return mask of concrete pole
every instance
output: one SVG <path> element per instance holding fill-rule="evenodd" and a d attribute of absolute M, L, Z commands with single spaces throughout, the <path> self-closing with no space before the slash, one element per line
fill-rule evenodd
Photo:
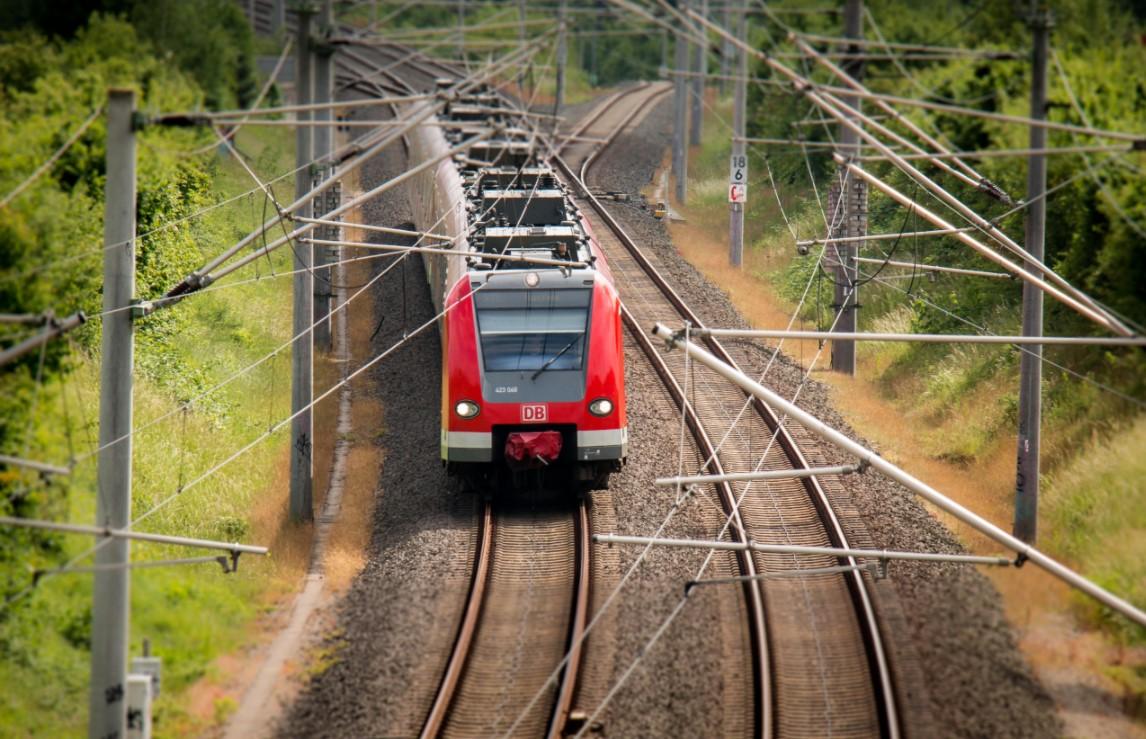
<path fill-rule="evenodd" d="M 722 38 L 721 53 L 719 90 L 722 97 L 727 94 L 728 82 L 728 77 L 731 73 L 733 55 L 736 51 L 731 41 L 726 38 Z M 732 4 L 734 0 L 723 0 L 722 26 L 730 33 L 737 34 L 732 25 L 734 16 L 732 10 Z"/>
<path fill-rule="evenodd" d="M 333 272 L 323 267 L 336 261 L 337 247 L 318 246 L 313 251 L 316 277 L 312 277 L 314 301 L 314 346 L 322 351 L 330 351 L 332 347 L 332 333 L 329 318 L 332 295 L 331 280 Z M 314 103 L 328 103 L 332 101 L 333 78 L 333 47 L 327 42 L 334 29 L 333 0 L 323 0 L 319 28 L 322 39 L 314 48 Z M 319 179 L 325 180 L 332 174 L 332 165 L 325 161 L 332 151 L 333 127 L 320 125 L 313 128 L 313 159 L 322 160 L 318 170 Z M 312 113 L 316 122 L 331 122 L 332 110 L 320 109 Z M 340 240 L 330 227 L 321 227 L 321 238 L 328 240 Z M 325 208 L 316 211 L 315 215 L 325 215 Z M 318 202 L 327 200 L 324 194 Z"/>
<path fill-rule="evenodd" d="M 693 51 L 694 56 L 693 69 L 696 75 L 691 80 L 692 90 L 690 95 L 691 109 L 690 145 L 697 146 L 701 145 L 703 121 L 703 104 L 707 71 L 707 47 L 702 44 L 695 44 Z M 703 17 L 707 17 L 708 0 L 701 0 L 700 12 Z M 702 36 L 707 36 L 707 32 L 701 24 L 695 24 L 695 31 Z"/>
<path fill-rule="evenodd" d="M 677 201 L 682 204 L 686 202 L 687 184 L 687 111 L 688 83 L 684 73 L 688 71 L 688 42 L 683 34 L 677 33 L 675 43 L 674 115 L 672 171 L 676 181 L 675 192 Z M 687 0 L 682 0 L 682 10 L 687 10 Z"/>
<path fill-rule="evenodd" d="M 465 36 L 465 29 L 464 31 L 466 13 L 465 0 L 457 0 L 458 43 L 457 48 L 458 56 L 464 67 L 466 63 L 465 54 L 466 49 Z"/>
<path fill-rule="evenodd" d="M 743 139 L 746 135 L 746 92 L 748 65 L 748 57 L 745 50 L 738 48 L 736 73 L 737 77 L 734 83 L 733 138 L 731 147 L 732 157 L 746 156 L 747 147 Z M 744 243 L 744 203 L 730 203 L 730 265 L 737 267 L 742 266 Z M 747 0 L 743 0 L 742 8 L 738 14 L 736 36 L 740 41 L 747 43 Z M 733 0 L 727 0 L 729 6 Z M 730 49 L 732 44 L 726 44 Z"/>
<path fill-rule="evenodd" d="M 518 0 L 518 44 L 519 48 L 524 47 L 526 42 L 526 28 L 525 26 L 527 14 L 526 5 L 526 0 Z M 525 97 L 526 71 L 524 64 L 520 69 L 518 76 L 517 83 L 519 89 L 519 93 L 523 98 Z"/>
<path fill-rule="evenodd" d="M 829 212 L 833 236 L 852 237 L 867 235 L 867 185 L 858 178 L 845 176 L 848 170 L 845 166 L 840 168 L 829 193 Z M 855 333 L 857 322 L 858 292 L 856 288 L 858 271 L 854 260 L 863 242 L 852 241 L 834 244 L 829 249 L 829 262 L 834 268 L 834 308 L 840 310 L 840 316 L 834 327 L 835 332 Z M 855 346 L 853 341 L 835 340 L 832 344 L 832 370 L 851 375 L 855 374 Z M 844 20 L 846 37 L 858 39 L 863 38 L 863 0 L 845 0 Z M 860 136 L 851 128 L 841 125 L 839 134 L 840 154 L 850 160 L 856 156 Z M 844 68 L 855 80 L 862 80 L 863 72 L 862 61 L 852 61 Z M 856 96 L 840 96 L 846 103 L 858 108 L 860 101 Z M 851 46 L 854 54 L 860 51 L 859 47 Z"/>
<path fill-rule="evenodd" d="M 271 19 L 271 24 L 272 34 L 276 34 L 285 29 L 285 6 L 286 0 L 272 0 Z"/>
<path fill-rule="evenodd" d="M 558 33 L 556 59 L 556 74 L 555 105 L 556 113 L 560 115 L 564 104 L 566 79 L 567 49 L 567 30 L 566 25 L 567 19 L 566 0 L 560 0 L 558 11 Z"/>
<path fill-rule="evenodd" d="M 313 245 L 296 242 L 294 246 L 293 319 L 292 334 L 297 337 L 292 346 L 292 401 L 290 491 L 290 518 L 295 521 L 308 521 L 313 519 L 313 470 L 312 465 L 313 425 L 310 407 L 313 397 L 313 334 L 310 329 L 313 313 Z M 301 5 L 297 11 L 296 66 L 296 96 L 298 105 L 308 105 L 311 97 L 310 36 L 311 8 Z M 299 112 L 296 145 L 296 165 L 300 168 L 296 175 L 296 198 L 303 198 L 311 189 L 312 178 L 309 163 L 312 159 L 311 127 L 303 124 L 309 120 L 309 113 Z M 304 217 L 312 216 L 312 205 L 307 201 L 295 213 Z"/>
<path fill-rule="evenodd" d="M 661 59 L 660 68 L 666 72 L 668 71 L 669 67 L 668 36 L 667 30 L 663 28 L 660 29 L 661 53 Z"/>
<path fill-rule="evenodd" d="M 598 64 L 598 38 L 603 30 L 602 23 L 602 15 L 605 9 L 603 0 L 598 0 L 594 17 L 593 24 L 595 32 L 590 36 L 589 43 L 589 71 L 591 84 L 595 86 L 599 84 L 600 80 Z"/>
<path fill-rule="evenodd" d="M 1026 543 L 1036 543 L 1040 462 L 1042 347 L 1036 344 L 1022 354 L 1020 364 L 1019 418 L 1014 526 L 1014 535 Z M 1033 155 L 1028 158 L 1027 201 L 1031 204 L 1026 211 L 1025 234 L 1025 250 L 1041 263 L 1044 257 L 1046 202 L 1045 197 L 1047 174 L 1045 155 Z M 1032 54 L 1032 81 L 1030 103 L 1030 118 L 1037 120 L 1046 120 L 1047 65 L 1051 16 L 1036 0 L 1032 0 L 1030 23 L 1033 35 Z M 1027 281 L 1023 286 L 1022 335 L 1038 337 L 1043 334 L 1043 292 Z M 1029 132 L 1030 149 L 1041 150 L 1046 149 L 1047 133 L 1045 128 L 1031 125 Z M 1033 264 L 1027 261 L 1026 270 L 1042 279 L 1042 272 Z"/>
<path fill-rule="evenodd" d="M 133 378 L 134 337 L 132 312 L 128 309 L 135 297 L 136 159 L 134 124 L 134 91 L 115 89 L 109 91 L 106 155 L 104 283 L 100 389 L 98 479 L 96 526 L 122 529 L 131 525 Z M 125 539 L 102 540 L 95 556 L 96 571 L 93 576 L 92 639 L 89 714 L 89 736 L 93 739 L 126 735 L 126 689 L 130 607 L 129 541 Z"/>

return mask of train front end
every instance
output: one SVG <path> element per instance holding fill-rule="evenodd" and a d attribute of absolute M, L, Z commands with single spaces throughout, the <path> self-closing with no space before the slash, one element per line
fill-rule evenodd
<path fill-rule="evenodd" d="M 624 389 L 623 353 L 619 301 L 611 282 L 596 269 L 521 269 L 471 272 L 454 287 L 449 297 L 443 375 L 441 452 L 453 473 L 477 482 L 520 486 L 540 481 L 572 483 L 583 489 L 607 487 L 609 474 L 618 469 L 627 455 L 628 435 Z"/>

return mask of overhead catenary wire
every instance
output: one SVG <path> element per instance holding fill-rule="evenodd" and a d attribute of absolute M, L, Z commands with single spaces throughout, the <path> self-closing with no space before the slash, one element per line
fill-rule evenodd
<path fill-rule="evenodd" d="M 891 342 L 994 344 L 1031 345 L 1130 347 L 1146 347 L 1146 337 L 1129 338 L 1123 337 L 1096 337 L 1018 336 L 967 334 L 890 333 L 884 332 L 833 332 L 748 329 L 692 328 L 693 335 L 721 338 L 769 339 L 784 338 L 811 340 L 835 340 Z M 865 260 L 882 263 L 886 260 Z"/>
<path fill-rule="evenodd" d="M 816 238 L 805 240 L 796 240 L 796 247 L 808 247 L 823 243 L 849 243 L 899 239 L 906 237 L 931 236 L 945 236 L 957 233 L 965 233 L 977 230 L 974 226 L 960 228 L 940 229 L 925 231 L 888 233 L 849 237 L 832 237 Z"/>
<path fill-rule="evenodd" d="M 888 259 L 878 259 L 863 257 L 853 257 L 854 261 L 862 263 L 882 264 L 889 267 L 906 268 L 919 271 L 943 273 L 999 279 L 1016 280 L 1016 276 L 1010 273 L 951 267 L 913 262 L 904 262 Z M 910 237 L 920 235 L 919 233 L 904 233 L 903 237 Z"/>
<path fill-rule="evenodd" d="M 1146 613 L 1130 603 L 1051 558 L 1033 546 L 1016 538 L 892 463 L 886 460 L 777 394 L 732 369 L 703 349 L 692 343 L 685 344 L 663 325 L 658 325 L 653 333 L 690 353 L 694 358 L 771 405 L 780 409 L 812 434 L 856 457 L 887 477 L 903 485 L 920 497 L 972 527 L 977 531 L 1074 588 L 1138 624 L 1146 626 Z"/>
<path fill-rule="evenodd" d="M 1146 409 L 1146 400 L 1134 397 L 1108 384 L 1095 379 L 1088 374 L 1080 372 L 1046 358 L 1045 354 L 1035 354 L 1043 363 L 1069 375 L 1082 382 L 1134 405 L 1141 409 Z M 873 282 L 901 293 L 918 301 L 926 307 L 935 310 L 984 335 L 995 335 L 985 327 L 930 300 L 925 295 L 913 295 L 903 288 L 886 281 L 886 278 L 865 274 Z M 1016 347 L 1019 352 L 1029 352 L 1023 346 Z"/>
<path fill-rule="evenodd" d="M 147 520 L 188 491 L 196 487 L 290 424 L 294 418 L 313 409 L 315 405 L 329 397 L 426 330 L 455 309 L 469 300 L 489 282 L 477 287 L 404 336 L 394 344 L 374 357 L 314 398 L 304 407 L 275 423 L 267 430 L 212 467 L 189 481 L 174 492 L 153 504 L 149 509 L 132 520 L 123 532 L 134 532 L 135 527 Z M 106 539 L 80 555 L 85 558 L 104 546 L 111 539 Z"/>
<path fill-rule="evenodd" d="M 158 114 L 148 119 L 151 124 L 162 124 L 170 120 L 183 119 L 194 119 L 206 122 L 229 121 L 238 124 L 250 122 L 259 117 L 281 115 L 287 113 L 312 112 L 322 110 L 338 110 L 348 108 L 387 106 L 396 104 L 422 101 L 437 98 L 437 93 L 415 93 L 407 95 L 360 100 L 351 100 L 260 108 L 250 108 L 205 112 L 185 112 Z"/>
<path fill-rule="evenodd" d="M 434 59 L 425 55 L 423 51 L 410 49 L 409 53 L 388 66 L 380 68 L 374 76 L 379 76 L 417 57 L 436 63 Z M 373 43 L 371 39 L 363 36 L 353 36 L 346 39 L 346 44 L 356 44 L 362 41 L 364 46 L 393 46 L 397 48 L 399 45 L 391 42 L 384 44 Z M 454 36 L 459 34 L 455 34 L 435 42 L 427 48 L 431 49 L 451 46 L 455 40 Z M 482 23 L 491 22 L 508 13 L 508 8 L 485 19 Z"/>
<path fill-rule="evenodd" d="M 553 21 L 547 18 L 522 21 L 518 20 L 501 22 L 486 23 L 464 27 L 454 26 L 422 27 L 393 31 L 379 35 L 374 43 L 385 44 L 396 42 L 405 44 L 410 39 L 445 34 L 454 35 L 462 32 L 471 33 L 525 27 L 547 26 L 552 25 Z M 354 36 L 348 37 L 337 37 L 333 39 L 334 43 L 351 40 L 357 43 L 369 42 L 372 40 Z M 512 39 L 513 43 L 520 43 L 520 39 Z M 467 46 L 471 43 L 467 39 Z"/>
<path fill-rule="evenodd" d="M 328 217 L 336 216 L 373 199 L 443 161 L 467 150 L 475 144 L 487 139 L 495 133 L 491 130 L 474 136 L 459 144 L 444 153 L 423 162 L 369 191 L 330 211 Z M 304 223 L 283 236 L 249 253 L 240 259 L 212 272 L 205 272 L 199 275 L 198 285 L 200 288 L 261 258 L 278 248 L 313 230 L 316 226 Z M 325 182 L 334 181 L 333 176 Z"/>
<path fill-rule="evenodd" d="M 1053 297 L 1094 322 L 1124 336 L 1135 334 L 1120 322 L 1076 299 L 1073 292 L 1069 295 L 1057 286 L 1039 278 L 971 236 L 961 232 L 953 232 L 952 236 L 988 259 Z M 891 186 L 854 164 L 849 163 L 837 154 L 837 161 L 850 171 L 887 195 L 904 207 L 917 213 L 940 229 L 956 229 L 952 224 L 928 209 L 908 198 Z M 1049 268 L 1046 272 L 1048 276 L 1054 274 Z"/>
<path fill-rule="evenodd" d="M 76 328 L 86 322 L 87 317 L 81 310 L 63 319 L 49 319 L 47 327 L 36 334 L 0 352 L 0 367 L 5 365 L 35 350 L 44 346 L 54 338 Z"/>
<path fill-rule="evenodd" d="M 73 253 L 42 264 L 26 271 L 0 274 L 0 282 L 25 280 L 44 271 L 65 266 L 101 253 L 107 250 L 123 246 L 129 242 L 121 242 L 106 244 L 101 243 L 97 245 L 93 245 L 89 248 L 73 249 Z M 162 223 L 144 232 L 138 233 L 134 240 L 138 242 L 175 227 L 204 216 L 209 213 L 237 202 L 259 191 L 259 186 L 250 189 L 221 201 L 198 209 L 188 214 Z M 301 169 L 311 166 L 313 161 L 278 175 L 266 182 L 273 184 L 293 176 Z M 218 145 L 213 143 L 211 149 Z"/>
<path fill-rule="evenodd" d="M 106 448 L 119 443 L 172 416 L 184 408 L 192 405 L 256 368 L 289 347 L 306 333 L 291 338 L 259 359 L 234 373 L 214 386 L 203 391 L 180 406 L 140 426 L 135 427 L 131 435 L 127 435 L 114 439 L 78 458 L 77 463 L 86 460 Z M 397 260 L 344 301 L 331 310 L 331 315 L 347 307 L 351 302 L 384 276 L 409 254 L 404 253 L 395 255 L 375 255 L 347 260 L 329 265 L 380 258 L 378 256 L 396 256 Z M 231 287 L 241 283 L 228 283 L 220 285 L 216 283 L 195 293 L 197 295 L 212 291 Z M 454 202 L 429 228 L 437 228 L 458 203 Z M 295 274 L 293 272 L 284 272 L 268 277 L 256 277 L 244 282 L 252 282 Z M 380 228 L 339 221 L 331 221 L 344 227 L 357 228 Z M 500 195 L 488 206 L 486 213 L 490 212 L 503 199 Z M 185 296 L 160 298 L 152 302 L 177 301 Z M 420 244 L 430 233 L 419 234 L 415 245 Z M 307 331 L 313 330 L 318 322 L 313 322 Z M 316 222 L 324 219 L 308 219 Z"/>
<path fill-rule="evenodd" d="M 1013 200 L 985 177 L 958 158 L 954 158 L 954 167 L 948 164 L 942 159 L 930 157 L 927 159 L 935 166 L 971 186 L 985 191 L 1009 203 Z M 914 135 L 940 153 L 949 154 L 950 152 L 939 140 L 922 130 L 919 126 L 888 104 L 877 100 L 877 107 L 910 131 Z M 844 70 L 821 55 L 805 43 L 796 38 L 796 43 L 802 51 L 827 69 L 851 90 L 862 91 L 867 89 L 863 84 L 853 78 Z M 928 153 L 920 146 L 884 127 L 879 127 L 882 134 L 919 155 Z M 800 80 L 789 77 L 791 81 L 798 85 L 809 80 Z M 875 121 L 871 115 L 862 116 L 865 122 Z M 848 97 L 843 97 L 840 102 L 846 104 Z M 856 109 L 849 105 L 849 109 Z"/>
<path fill-rule="evenodd" d="M 407 120 L 407 125 L 389 131 L 379 139 L 368 144 L 359 144 L 359 152 L 341 167 L 335 176 L 326 179 L 294 202 L 283 208 L 283 213 L 291 213 L 331 187 L 342 178 L 362 165 L 381 150 L 401 139 L 403 135 L 421 122 L 433 116 L 444 106 L 444 101 L 431 104 L 427 101 L 425 109 L 415 109 Z M 169 296 L 183 294 L 203 287 L 210 282 L 210 273 L 279 222 L 280 218 L 273 217 L 222 253 L 213 258 L 167 292 Z M 535 41 L 487 66 L 470 76 L 457 82 L 451 90 L 455 92 L 463 92 L 495 75 L 508 62 L 514 61 L 517 57 L 533 53 L 539 41 Z M 270 249 L 272 245 L 265 245 L 263 249 L 250 256 L 258 257 Z M 233 265 L 213 277 L 216 279 L 234 269 Z M 286 239 L 280 239 L 273 243 L 274 248 L 286 243 Z M 239 266 L 248 263 L 249 259 L 240 260 Z"/>
<path fill-rule="evenodd" d="M 1045 280 L 1039 280 L 1028 273 L 1020 276 L 1027 280 L 1034 278 L 1040 289 L 1053 295 L 1090 319 L 1116 333 L 1129 336 L 1134 332 L 1107 310 L 1045 265 L 1031 258 L 1027 252 L 993 224 L 980 216 L 909 163 L 901 159 L 867 129 L 853 120 L 852 116 L 865 122 L 872 129 L 894 137 L 894 133 L 878 123 L 871 120 L 849 104 L 829 93 L 823 93 L 824 86 L 815 86 L 784 65 L 774 60 L 766 54 L 752 49 L 736 40 L 738 44 L 779 72 L 801 85 L 804 94 L 841 124 L 857 134 L 892 161 L 897 167 L 1003 246 L 1044 271 Z M 888 193 L 888 186 L 848 161 L 847 168 L 855 171 L 870 182 L 879 182 L 878 187 Z M 968 237 L 961 237 L 963 241 L 977 250 L 981 247 L 994 254 L 994 252 Z M 837 153 L 836 160 L 842 163 L 847 161 Z M 947 229 L 950 224 L 931 221 Z M 854 92 L 848 89 L 842 91 L 845 95 Z M 1003 259 L 1002 266 L 1013 263 Z"/>
<path fill-rule="evenodd" d="M 266 555 L 269 551 L 266 547 L 229 542 L 142 532 L 103 526 L 97 526 L 6 516 L 0 516 L 0 525 L 23 528 L 28 528 L 92 536 L 107 539 L 125 539 L 193 548 L 208 549 L 239 553 Z"/>
<path fill-rule="evenodd" d="M 689 548 L 707 550 L 740 551 L 752 551 L 770 554 L 823 555 L 839 557 L 852 557 L 877 561 L 938 562 L 990 565 L 1007 567 L 1016 565 L 1014 560 L 998 556 L 878 549 L 841 548 L 803 545 L 776 545 L 750 541 L 744 542 L 674 538 L 661 538 L 608 534 L 594 534 L 593 540 L 600 543 L 649 545 L 657 547 Z"/>
<path fill-rule="evenodd" d="M 94 111 L 89 116 L 54 153 L 11 191 L 0 200 L 0 208 L 4 208 L 43 175 L 52 168 L 55 164 L 83 135 L 87 130 L 104 111 L 104 107 L 100 106 Z"/>
<path fill-rule="evenodd" d="M 881 39 L 877 40 L 837 36 L 832 36 L 803 32 L 798 32 L 798 36 L 806 40 L 834 46 L 855 46 L 865 48 L 873 47 L 906 51 L 937 52 L 956 54 L 981 54 L 1004 53 L 1014 56 L 1018 56 L 1026 52 L 1021 52 L 1002 50 L 979 50 L 962 47 L 940 46 L 927 44 L 888 42 Z M 870 10 L 865 14 L 870 18 Z"/>
<path fill-rule="evenodd" d="M 916 153 L 898 152 L 898 156 L 905 160 L 934 159 L 964 159 L 1022 157 L 1056 155 L 1071 155 L 1093 153 L 1129 153 L 1134 151 L 1133 147 L 1124 145 L 1096 145 L 1086 146 L 1073 146 L 1039 149 L 990 149 L 974 151 L 959 150 L 945 153 L 933 152 Z M 861 155 L 855 158 L 859 161 L 886 161 L 886 157 L 874 155 Z"/>
<path fill-rule="evenodd" d="M 1100 129 L 1088 126 L 1069 124 L 980 110 L 961 106 L 939 103 L 875 92 L 854 90 L 826 85 L 816 85 L 818 90 L 832 94 L 852 95 L 866 99 L 883 101 L 890 104 L 921 108 L 946 113 L 1027 126 L 1032 126 L 1096 137 L 1128 142 L 1138 149 L 1146 149 L 1146 133 L 1133 133 Z"/>
<path fill-rule="evenodd" d="M 471 259 L 484 259 L 534 265 L 554 266 L 568 268 L 585 268 L 590 266 L 588 262 L 541 258 L 529 256 L 476 251 L 460 251 L 448 248 L 432 247 L 419 247 L 351 241 L 304 238 L 299 241 L 320 246 L 337 246 L 404 253 L 415 253 L 432 254 L 448 257 Z"/>
<path fill-rule="evenodd" d="M 976 98 L 959 100 L 942 94 L 932 87 L 924 86 L 909 69 L 897 60 L 892 59 L 893 64 L 898 71 L 919 94 L 930 99 L 952 104 L 980 104 L 996 98 L 998 92 L 992 91 Z M 864 16 L 868 25 L 884 48 L 889 48 L 885 38 L 869 6 L 864 5 Z M 937 126 L 932 123 L 931 128 L 936 131 L 940 138 L 946 139 L 938 130 Z"/>
<path fill-rule="evenodd" d="M 620 593 L 653 549 L 647 545 L 637 556 L 603 601 L 580 635 L 581 643 L 585 640 L 616 601 Z M 659 538 L 690 496 L 678 494 L 653 535 Z M 680 601 L 640 652 L 645 655 L 675 619 L 688 598 Z M 751 406 L 751 400 L 747 398 L 721 439 L 714 447 L 714 454 L 718 453 L 730 437 L 736 425 Z M 794 325 L 810 292 L 814 279 L 812 274 L 807 281 L 799 300 L 789 319 L 788 329 Z M 506 737 L 511 734 L 545 692 L 544 686 L 529 701 L 506 732 Z M 604 706 L 627 679 L 642 657 L 638 656 L 600 705 L 598 711 Z M 778 358 L 784 341 L 780 341 L 760 374 L 761 382 L 766 377 Z M 553 684 L 569 659 L 569 650 L 551 673 L 545 685 Z M 797 398 L 822 352 L 821 346 L 796 391 Z M 796 231 L 780 202 L 780 212 L 789 230 L 795 238 Z M 760 458 L 760 465 L 764 462 L 776 438 L 774 432 Z M 724 524 L 725 530 L 739 509 L 739 500 L 735 510 L 726 519 Z M 706 469 L 711 462 L 711 458 L 697 465 L 698 473 Z M 682 415 L 690 404 L 687 395 L 682 400 Z M 833 219 L 843 211 L 837 202 L 837 212 L 833 213 Z M 828 231 L 832 231 L 832 224 L 825 215 Z M 701 571 L 707 567 L 709 559 L 706 559 Z M 592 726 L 591 718 L 584 726 Z M 821 259 L 826 246 L 821 249 Z M 750 488 L 746 487 L 744 492 L 745 496 Z"/>
<path fill-rule="evenodd" d="M 1070 101 L 1072 107 L 1087 128 L 1091 126 L 1091 120 L 1075 94 L 1069 78 L 1056 50 L 1052 47 L 1050 57 L 1055 66 L 1060 82 Z M 1091 179 L 1099 188 L 1104 198 L 1140 238 L 1146 239 L 1146 229 L 1129 215 L 1106 183 L 1101 180 L 1096 174 L 1092 174 Z M 1146 146 L 1135 146 L 1133 150 L 1144 150 Z M 1083 157 L 1089 165 L 1089 157 L 1084 153 Z M 1077 134 L 1071 136 L 1077 141 Z"/>
<path fill-rule="evenodd" d="M 972 58 L 984 58 L 997 60 L 1014 59 L 1015 55 L 1008 53 L 993 53 L 987 52 L 975 53 L 970 50 L 964 54 L 942 53 L 927 53 L 907 52 L 903 53 L 887 52 L 819 52 L 825 59 L 884 62 L 899 62 L 903 61 L 930 62 L 949 61 Z M 797 59 L 802 55 L 792 52 L 779 52 L 772 55 L 778 59 Z"/>
<path fill-rule="evenodd" d="M 340 179 L 361 166 L 373 156 L 401 139 L 402 135 L 415 126 L 420 120 L 431 117 L 443 103 L 428 106 L 406 120 L 407 125 L 387 132 L 377 139 L 366 142 L 358 142 L 359 150 L 353 157 L 344 163 L 336 176 L 321 181 L 315 188 L 282 209 L 283 214 L 291 213 L 335 185 Z M 182 294 L 203 287 L 204 276 L 254 242 L 281 220 L 281 216 L 274 216 L 250 232 L 235 244 L 209 260 L 205 264 L 167 292 L 169 296 Z M 295 168 L 296 173 L 302 168 Z"/>
<path fill-rule="evenodd" d="M 250 107 L 253 109 L 257 109 L 275 84 L 285 64 L 294 43 L 294 37 L 288 35 L 273 69 Z M 228 130 L 225 137 L 227 141 L 231 141 L 238 133 L 242 125 L 248 120 L 245 116 L 241 121 Z M 194 151 L 193 155 L 203 154 L 214 148 L 214 144 L 208 144 Z"/>

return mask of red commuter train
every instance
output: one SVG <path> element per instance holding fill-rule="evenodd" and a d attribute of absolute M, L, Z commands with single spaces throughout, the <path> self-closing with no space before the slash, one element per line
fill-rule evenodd
<path fill-rule="evenodd" d="M 447 160 L 411 184 L 410 197 L 418 229 L 451 237 L 450 255 L 427 254 L 426 267 L 436 308 L 447 313 L 442 321 L 441 457 L 450 472 L 483 489 L 564 483 L 582 490 L 607 487 L 609 475 L 626 461 L 628 441 L 620 303 L 604 258 L 586 222 L 550 168 L 534 161 L 530 132 L 515 129 L 509 113 L 494 121 L 506 127 L 504 134 L 471 148 L 465 156 Z M 497 98 L 481 95 L 453 102 L 435 125 L 422 127 L 410 138 L 411 163 L 437 156 L 469 134 L 449 122 L 488 121 Z"/>

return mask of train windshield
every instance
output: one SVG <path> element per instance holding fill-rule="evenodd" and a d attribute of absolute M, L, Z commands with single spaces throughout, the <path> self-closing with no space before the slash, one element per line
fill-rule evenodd
<path fill-rule="evenodd" d="M 479 291 L 473 295 L 475 305 L 485 370 L 490 372 L 580 370 L 583 365 L 591 295 L 591 289 L 532 289 Z"/>

